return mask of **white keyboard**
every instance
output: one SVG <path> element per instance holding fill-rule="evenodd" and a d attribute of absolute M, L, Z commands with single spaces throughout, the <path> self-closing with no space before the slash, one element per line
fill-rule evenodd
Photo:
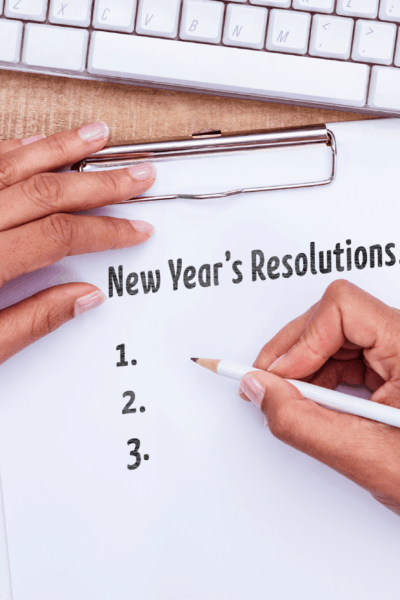
<path fill-rule="evenodd" d="M 379 114 L 400 115 L 400 42 L 398 34 L 400 19 L 400 0 L 233 0 L 229 1 L 207 0 L 0 0 L 0 68 L 99 80 L 115 81 L 303 104 L 342 108 Z"/>

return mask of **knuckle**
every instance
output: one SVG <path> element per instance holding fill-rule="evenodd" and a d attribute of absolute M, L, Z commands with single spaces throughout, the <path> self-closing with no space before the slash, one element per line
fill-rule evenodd
<path fill-rule="evenodd" d="M 101 217 L 101 221 L 99 221 L 99 225 L 102 231 L 99 230 L 99 235 L 104 236 L 104 239 L 107 239 L 107 249 L 113 250 L 121 248 L 121 239 L 124 234 L 124 228 L 127 222 L 125 219 L 118 219 L 110 217 Z"/>
<path fill-rule="evenodd" d="M 75 226 L 74 217 L 71 215 L 60 213 L 59 213 L 48 216 L 43 220 L 45 239 L 49 239 L 53 241 L 57 247 L 61 247 L 68 253 L 72 246 L 75 232 Z"/>
<path fill-rule="evenodd" d="M 67 160 L 70 154 L 68 144 L 66 139 L 63 133 L 57 133 L 47 138 L 47 143 L 50 150 L 53 156 L 59 161 Z"/>
<path fill-rule="evenodd" d="M 17 179 L 16 167 L 13 161 L 5 158 L 0 159 L 0 189 L 3 189 L 9 187 L 14 184 Z"/>
<path fill-rule="evenodd" d="M 41 174 L 35 175 L 22 184 L 22 191 L 29 200 L 34 202 L 42 208 L 48 209 L 56 206 L 62 194 L 62 188 L 60 180 L 57 175 L 44 173 L 46 174 Z"/>
<path fill-rule="evenodd" d="M 99 173 L 99 183 L 101 187 L 106 189 L 108 194 L 112 197 L 118 198 L 121 194 L 122 188 L 122 181 L 120 173 L 103 171 L 104 172 Z"/>
<path fill-rule="evenodd" d="M 39 303 L 39 300 L 32 314 L 31 325 L 31 339 L 35 340 L 45 336 L 56 330 L 62 323 L 62 319 L 60 314 L 46 304 Z"/>
<path fill-rule="evenodd" d="M 333 282 L 328 286 L 324 295 L 327 299 L 331 300 L 335 300 L 348 297 L 354 290 L 354 286 L 349 281 L 342 279 L 338 279 Z"/>

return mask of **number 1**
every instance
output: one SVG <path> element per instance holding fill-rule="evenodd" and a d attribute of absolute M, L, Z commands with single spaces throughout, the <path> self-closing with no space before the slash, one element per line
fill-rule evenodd
<path fill-rule="evenodd" d="M 129 363 L 125 360 L 125 344 L 122 344 L 116 347 L 116 350 L 120 352 L 120 360 L 116 365 L 117 367 L 128 366 Z"/>

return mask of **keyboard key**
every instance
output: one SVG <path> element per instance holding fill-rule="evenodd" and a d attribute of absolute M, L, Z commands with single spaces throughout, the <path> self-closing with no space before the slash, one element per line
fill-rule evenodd
<path fill-rule="evenodd" d="M 316 11 L 322 13 L 332 13 L 334 9 L 334 0 L 293 0 L 293 8 L 299 10 L 305 10 Z"/>
<path fill-rule="evenodd" d="M 6 0 L 5 9 L 5 16 L 15 18 L 38 21 L 44 21 L 46 17 L 48 3 L 47 0 Z"/>
<path fill-rule="evenodd" d="M 177 37 L 178 27 L 178 22 L 181 4 L 181 0 L 140 0 L 136 28 L 136 32 L 140 34 L 173 38 Z"/>
<path fill-rule="evenodd" d="M 399 43 L 400 38 L 399 36 L 397 43 L 397 46 L 395 55 L 394 60 L 394 65 L 398 66 L 399 68 L 400 64 L 400 41 Z"/>
<path fill-rule="evenodd" d="M 134 29 L 134 24 L 137 0 L 96 0 L 95 4 L 93 20 L 93 27 L 97 29 L 103 29 L 113 31 L 120 31 L 128 33 L 132 33 Z"/>
<path fill-rule="evenodd" d="M 350 107 L 361 107 L 365 105 L 370 68 L 364 64 L 255 51 L 246 49 L 184 42 L 139 36 L 128 36 L 112 33 L 94 32 L 91 40 L 88 69 L 90 73 L 181 86 L 192 86 L 197 89 L 244 94 L 257 94 L 273 98 L 295 99 L 314 102 L 327 102 L 332 105 L 344 105 Z"/>
<path fill-rule="evenodd" d="M 286 11 L 273 9 L 270 13 L 269 23 L 266 46 L 267 50 L 300 54 L 305 54 L 307 50 L 309 33 L 311 18 L 310 14 L 291 11 Z"/>
<path fill-rule="evenodd" d="M 339 15 L 360 17 L 369 18 L 373 19 L 377 17 L 379 0 L 337 0 L 337 6 L 336 10 Z"/>
<path fill-rule="evenodd" d="M 227 8 L 223 41 L 227 45 L 259 49 L 263 48 L 265 40 L 267 16 L 268 12 L 266 8 L 244 6 L 229 4 Z"/>
<path fill-rule="evenodd" d="M 353 46 L 352 58 L 356 61 L 369 62 L 387 65 L 392 63 L 397 26 L 390 23 L 379 23 L 375 22 L 358 20 L 356 24 L 355 35 Z"/>
<path fill-rule="evenodd" d="M 218 1 L 210 2 L 205 2 L 202 0 L 185 0 L 183 6 L 182 19 L 180 31 L 180 38 L 184 40 L 200 41 L 217 44 L 221 41 L 222 25 L 224 13 L 224 4 Z"/>
<path fill-rule="evenodd" d="M 51 4 L 49 14 L 49 21 L 52 23 L 59 23 L 67 25 L 72 25 L 84 27 L 88 27 L 90 25 L 92 4 L 92 0 L 51 0 Z"/>
<path fill-rule="evenodd" d="M 387 67 L 373 66 L 372 72 L 368 105 L 371 108 L 376 108 L 386 110 L 400 111 L 400 69 Z"/>
<path fill-rule="evenodd" d="M 18 63 L 20 59 L 20 52 L 23 26 L 22 22 L 16 21 L 15 20 L 11 21 L 3 19 L 0 19 L 0 61 L 12 63 Z"/>
<path fill-rule="evenodd" d="M 88 39 L 89 34 L 87 30 L 73 28 L 48 25 L 42 25 L 27 23 L 25 30 L 25 35 L 22 62 L 27 65 L 82 72 L 85 68 Z"/>
<path fill-rule="evenodd" d="M 275 7 L 286 8 L 290 7 L 291 1 L 292 0 L 250 0 L 250 3 L 255 5 L 266 6 Z"/>
<path fill-rule="evenodd" d="M 381 0 L 379 15 L 379 19 L 389 21 L 400 22 L 400 0 Z"/>
<path fill-rule="evenodd" d="M 310 55 L 347 60 L 350 56 L 352 38 L 354 23 L 353 19 L 341 17 L 318 15 L 314 15 L 309 50 Z"/>

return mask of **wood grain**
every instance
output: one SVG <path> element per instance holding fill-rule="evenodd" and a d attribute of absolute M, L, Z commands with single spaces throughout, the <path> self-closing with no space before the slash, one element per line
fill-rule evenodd
<path fill-rule="evenodd" d="M 137 140 L 155 140 L 188 135 L 204 129 L 220 129 L 225 132 L 246 131 L 369 118 L 365 115 L 336 111 L 323 110 L 262 102 L 180 92 L 175 92 L 115 84 L 103 83 L 4 71 L 0 71 L 0 140 L 17 138 L 40 133 L 47 135 L 86 123 L 102 120 L 109 124 L 111 131 L 111 143 L 116 144 Z"/>

